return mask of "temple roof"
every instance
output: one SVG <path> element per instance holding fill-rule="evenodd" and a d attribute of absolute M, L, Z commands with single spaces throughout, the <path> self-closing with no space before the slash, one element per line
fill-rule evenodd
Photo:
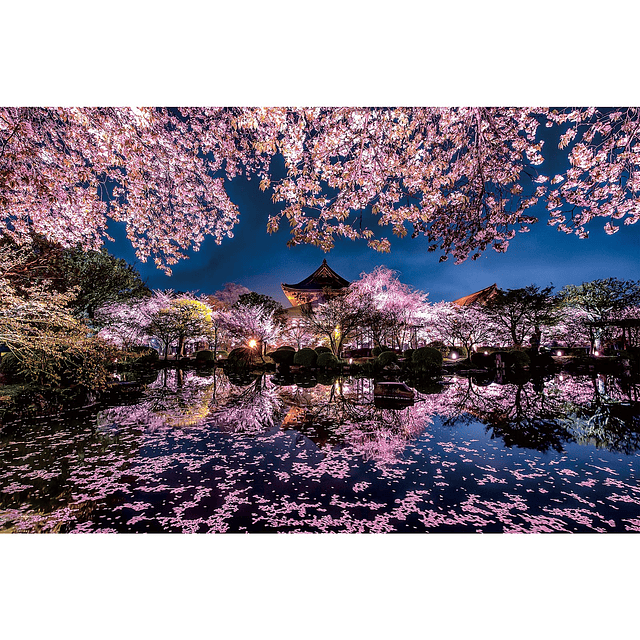
<path fill-rule="evenodd" d="M 498 290 L 496 282 L 488 287 L 467 296 L 462 297 L 453 301 L 453 304 L 456 304 L 460 306 L 468 306 L 474 304 L 484 305 L 497 294 Z"/>
<path fill-rule="evenodd" d="M 320 267 L 309 276 L 303 280 L 296 284 L 282 284 L 282 289 L 288 289 L 308 291 L 321 291 L 325 288 L 336 289 L 341 289 L 349 286 L 350 282 L 340 276 L 328 266 L 326 259 L 324 259 Z"/>

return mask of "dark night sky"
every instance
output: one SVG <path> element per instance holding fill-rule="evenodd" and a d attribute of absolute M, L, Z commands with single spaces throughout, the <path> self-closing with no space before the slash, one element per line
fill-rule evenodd
<path fill-rule="evenodd" d="M 276 209 L 268 193 L 259 192 L 257 180 L 236 179 L 230 186 L 229 194 L 240 210 L 240 220 L 234 230 L 234 238 L 224 240 L 220 247 L 207 237 L 199 252 L 190 252 L 190 258 L 177 264 L 168 278 L 150 262 L 135 264 L 151 288 L 213 293 L 227 282 L 236 282 L 254 291 L 271 296 L 286 306 L 290 305 L 280 287 L 281 282 L 296 283 L 314 271 L 325 257 L 334 271 L 351 281 L 380 264 L 399 271 L 401 281 L 429 293 L 430 301 L 452 300 L 495 283 L 503 289 L 521 287 L 534 283 L 542 287 L 551 283 L 558 289 L 567 284 L 614 276 L 623 279 L 640 280 L 640 225 L 621 226 L 617 234 L 610 236 L 602 230 L 606 219 L 595 219 L 588 227 L 590 234 L 588 240 L 565 234 L 546 224 L 548 217 L 543 205 L 538 205 L 534 211 L 540 220 L 528 233 L 517 233 L 505 254 L 499 254 L 490 248 L 477 260 L 455 265 L 452 259 L 439 263 L 439 252 L 428 253 L 426 238 L 395 238 L 391 233 L 392 251 L 388 254 L 381 254 L 367 247 L 365 241 L 337 240 L 335 248 L 328 254 L 313 246 L 286 247 L 289 232 L 285 222 L 276 234 L 270 235 L 266 232 L 267 214 Z M 135 254 L 121 230 L 109 227 L 117 243 L 106 243 L 110 252 L 131 262 L 135 261 Z"/>

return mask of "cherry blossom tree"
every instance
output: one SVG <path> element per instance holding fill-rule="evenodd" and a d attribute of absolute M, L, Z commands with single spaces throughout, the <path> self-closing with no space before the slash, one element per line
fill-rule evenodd
<path fill-rule="evenodd" d="M 360 296 L 368 296 L 368 311 L 364 324 L 372 334 L 374 344 L 378 346 L 386 345 L 396 347 L 400 349 L 410 340 L 421 323 L 420 314 L 424 311 L 427 301 L 427 294 L 400 282 L 397 272 L 384 266 L 378 266 L 370 273 L 362 273 L 359 280 L 353 282 L 350 286 L 351 295 Z"/>
<path fill-rule="evenodd" d="M 250 294 L 251 292 L 248 288 L 242 285 L 234 283 L 225 283 L 223 289 L 215 292 L 213 296 L 217 301 L 227 307 L 235 304 L 242 295 Z"/>
<path fill-rule="evenodd" d="M 492 320 L 480 305 L 469 305 L 461 306 L 448 302 L 443 302 L 432 305 L 428 318 L 428 323 L 435 339 L 451 346 L 464 346 L 469 356 L 475 346 L 483 344 L 495 344 L 499 331 Z"/>
<path fill-rule="evenodd" d="M 154 317 L 161 309 L 170 306 L 172 294 L 160 291 L 154 291 L 152 297 L 122 302 L 110 303 L 99 308 L 95 314 L 95 323 L 101 328 L 98 335 L 126 350 L 134 346 L 141 345 L 148 341 L 150 336 L 148 327 Z"/>
<path fill-rule="evenodd" d="M 167 272 L 190 249 L 198 249 L 207 235 L 219 242 L 232 235 L 239 211 L 226 192 L 226 182 L 238 176 L 256 177 L 282 208 L 267 220 L 267 229 L 273 233 L 285 219 L 291 228 L 291 244 L 309 243 L 330 251 L 337 237 L 366 240 L 374 250 L 389 251 L 388 231 L 400 236 L 426 236 L 430 249 L 461 261 L 477 257 L 488 248 L 505 252 L 518 231 L 525 232 L 537 221 L 530 208 L 546 201 L 551 223 L 564 232 L 588 236 L 587 225 L 596 218 L 604 219 L 606 233 L 615 233 L 621 224 L 635 224 L 640 218 L 640 108 L 609 109 L 581 108 L 554 110 L 543 108 L 192 108 L 0 108 L 0 234 L 27 243 L 34 232 L 63 245 L 97 249 L 108 236 L 107 225 L 110 220 L 123 224 L 140 260 L 152 259 Z M 558 128 L 564 161 L 558 175 L 543 173 L 543 127 Z M 272 170 L 276 157 L 284 162 L 284 178 Z M 367 226 L 369 211 L 377 225 Z"/>
<path fill-rule="evenodd" d="M 227 310 L 221 321 L 232 337 L 249 345 L 253 339 L 258 353 L 263 354 L 266 346 L 276 341 L 282 330 L 282 325 L 275 317 L 275 312 L 262 304 L 257 305 L 237 303 Z"/>

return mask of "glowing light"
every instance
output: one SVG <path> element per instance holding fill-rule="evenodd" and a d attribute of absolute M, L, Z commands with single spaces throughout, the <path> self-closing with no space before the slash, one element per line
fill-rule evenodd
<path fill-rule="evenodd" d="M 450 354 L 450 358 L 454 360 L 457 359 L 458 356 L 457 353 L 453 352 Z"/>
<path fill-rule="evenodd" d="M 484 351 L 484 355 L 488 355 L 489 352 L 486 350 Z"/>
<path fill-rule="evenodd" d="M 249 347 L 253 349 L 254 348 L 257 346 L 257 342 L 255 339 L 251 339 L 248 344 L 249 344 Z"/>
<path fill-rule="evenodd" d="M 557 356 L 562 356 L 563 354 L 563 352 L 559 350 L 558 352 L 557 350 Z"/>
<path fill-rule="evenodd" d="M 594 356 L 599 356 L 599 351 L 594 351 Z"/>
<path fill-rule="evenodd" d="M 348 361 L 350 365 L 353 364 L 353 359 L 351 358 L 349 358 L 349 361 Z"/>

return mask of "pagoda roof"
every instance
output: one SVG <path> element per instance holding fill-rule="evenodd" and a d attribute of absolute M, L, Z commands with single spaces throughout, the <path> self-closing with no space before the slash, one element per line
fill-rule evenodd
<path fill-rule="evenodd" d="M 457 304 L 459 306 L 468 306 L 474 304 L 484 305 L 498 293 L 497 283 L 494 283 L 488 287 L 476 292 L 453 301 L 453 304 Z"/>
<path fill-rule="evenodd" d="M 321 291 L 326 288 L 335 289 L 341 289 L 349 286 L 350 282 L 343 278 L 330 268 L 325 258 L 320 267 L 305 279 L 296 284 L 282 284 L 282 289 L 309 291 Z"/>

